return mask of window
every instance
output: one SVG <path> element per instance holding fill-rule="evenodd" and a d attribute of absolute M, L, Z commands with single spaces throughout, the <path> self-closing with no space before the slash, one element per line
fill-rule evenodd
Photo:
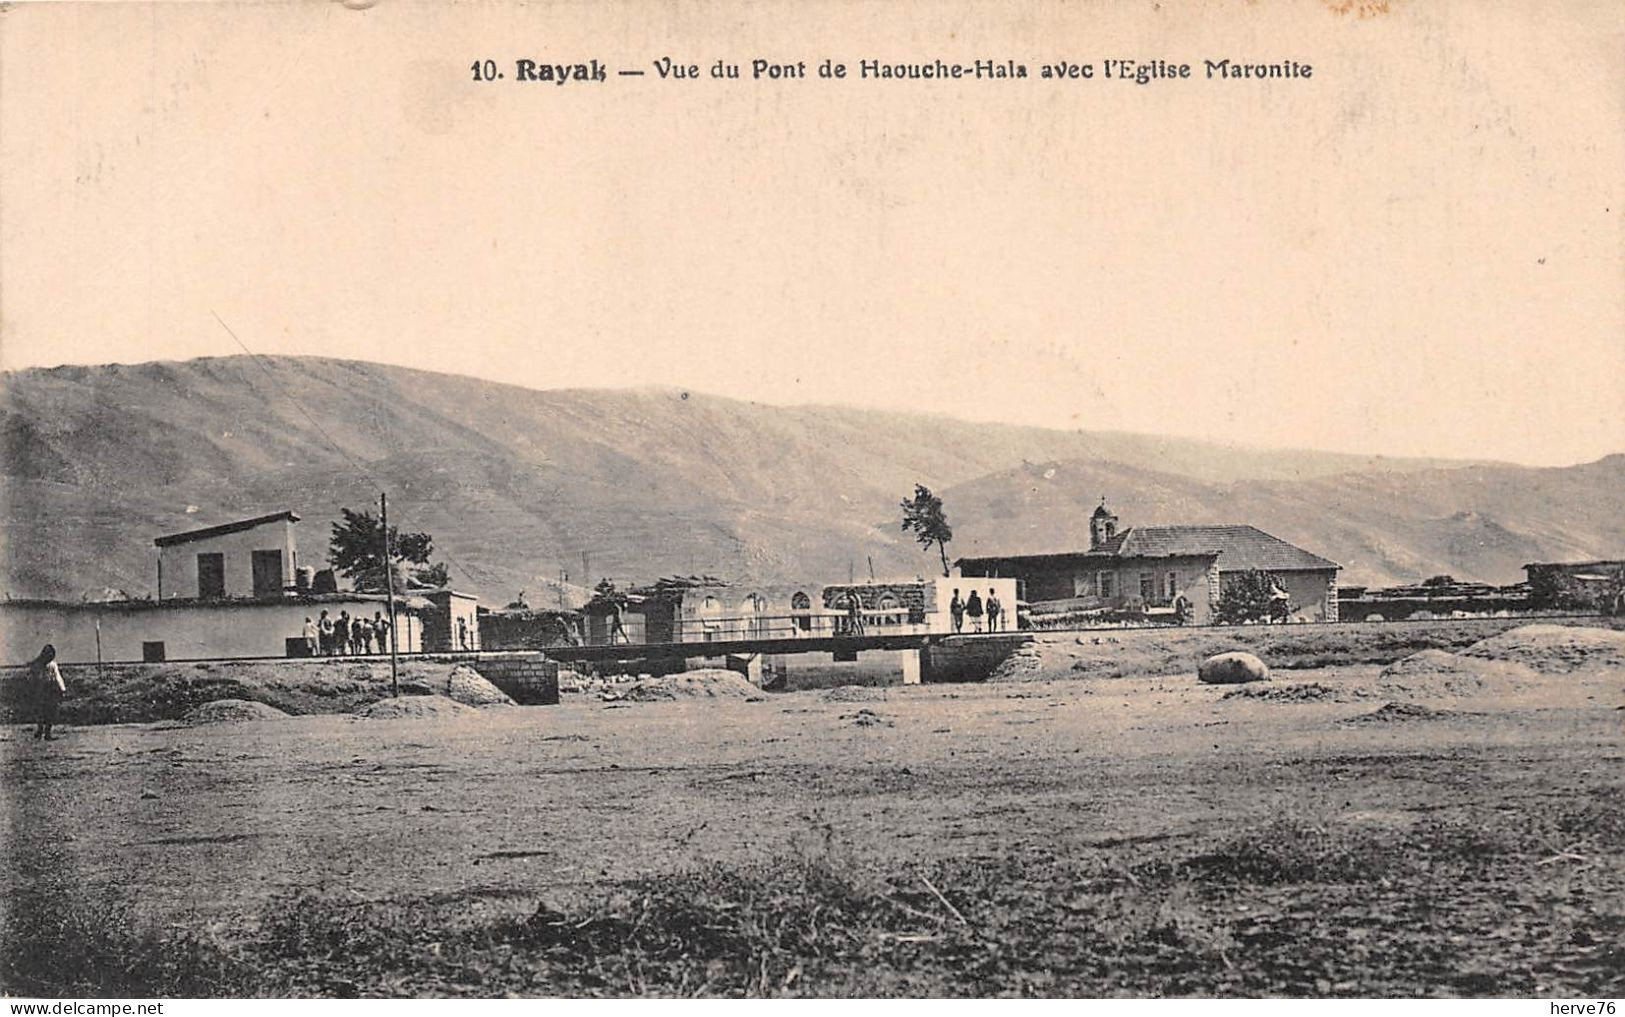
<path fill-rule="evenodd" d="M 166 650 L 164 641 L 144 641 L 142 645 L 143 662 L 164 662 L 166 658 Z"/>
<path fill-rule="evenodd" d="M 765 633 L 765 620 L 760 616 L 766 613 L 767 600 L 759 594 L 752 593 L 745 598 L 741 605 L 744 620 L 743 629 L 749 637 L 762 637 Z"/>
<path fill-rule="evenodd" d="M 721 601 L 713 596 L 706 596 L 700 605 L 700 617 L 704 640 L 709 641 L 718 640 L 720 627 L 719 618 L 723 610 Z"/>
<path fill-rule="evenodd" d="M 1156 582 L 1153 573 L 1140 573 L 1139 586 L 1140 599 L 1145 603 L 1153 603 L 1156 598 Z"/>
<path fill-rule="evenodd" d="M 1114 576 L 1112 572 L 1098 572 L 1099 596 L 1103 599 L 1110 599 L 1115 595 L 1114 586 Z"/>
<path fill-rule="evenodd" d="M 278 550 L 254 550 L 251 557 L 253 594 L 257 597 L 280 596 L 284 586 L 284 579 L 282 571 L 282 553 Z"/>
<path fill-rule="evenodd" d="M 795 616 L 795 625 L 801 632 L 810 632 L 812 626 L 810 597 L 804 592 L 796 592 L 791 599 L 791 606 L 792 612 Z"/>
<path fill-rule="evenodd" d="M 224 555 L 220 553 L 202 553 L 197 555 L 198 598 L 203 599 L 220 599 L 225 597 Z"/>
<path fill-rule="evenodd" d="M 1167 598 L 1170 602 L 1178 595 L 1178 573 L 1170 571 L 1167 576 Z"/>

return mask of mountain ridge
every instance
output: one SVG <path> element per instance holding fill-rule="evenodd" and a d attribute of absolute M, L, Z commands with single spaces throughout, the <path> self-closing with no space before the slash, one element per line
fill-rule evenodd
<path fill-rule="evenodd" d="M 392 522 L 432 533 L 458 584 L 497 602 L 560 577 L 638 581 L 673 572 L 708 572 L 747 579 L 822 577 L 930 571 L 932 563 L 895 523 L 897 503 L 920 481 L 942 493 L 959 535 L 949 553 L 963 557 L 997 541 L 1077 542 L 1078 524 L 1104 493 L 1129 524 L 1248 522 L 1345 564 L 1345 582 L 1409 581 L 1435 571 L 1507 583 L 1520 562 L 1563 553 L 1599 557 L 1620 553 L 1625 454 L 1571 467 L 1529 467 L 1478 461 L 1388 459 L 1333 452 L 1241 449 L 1186 438 L 1034 428 L 820 404 L 785 407 L 653 385 L 631 390 L 539 389 L 402 367 L 328 358 L 235 356 L 100 367 L 33 368 L 0 376 L 0 465 L 7 540 L 0 552 L 0 580 L 13 595 L 73 596 L 87 588 L 151 589 L 153 536 L 289 507 L 302 513 L 301 548 L 306 561 L 326 550 L 325 524 L 343 508 L 373 504 L 380 485 L 390 492 Z M 1034 496 L 1044 468 L 1060 469 L 1066 490 Z"/>

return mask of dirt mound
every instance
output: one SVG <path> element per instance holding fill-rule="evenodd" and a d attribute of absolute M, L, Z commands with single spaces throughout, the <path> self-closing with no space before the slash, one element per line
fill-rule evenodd
<path fill-rule="evenodd" d="M 619 689 L 607 690 L 602 697 L 607 701 L 653 702 L 704 699 L 728 699 L 752 702 L 765 699 L 763 692 L 737 672 L 723 669 L 702 669 L 666 675 L 641 677 L 638 681 Z"/>
<path fill-rule="evenodd" d="M 821 696 L 822 701 L 839 703 L 852 702 L 873 702 L 884 701 L 889 697 L 884 689 L 866 686 L 845 685 L 831 688 L 825 691 Z"/>
<path fill-rule="evenodd" d="M 1290 683 L 1266 683 L 1244 685 L 1227 692 L 1222 698 L 1226 700 L 1238 698 L 1254 699 L 1275 702 L 1299 702 L 1336 701 L 1342 698 L 1340 691 L 1332 687 L 1316 682 L 1294 682 Z"/>
<path fill-rule="evenodd" d="M 1625 669 L 1625 632 L 1591 627 L 1540 624 L 1519 627 L 1480 641 L 1462 651 L 1463 656 L 1518 663 L 1543 674 L 1566 674 L 1582 671 Z"/>
<path fill-rule="evenodd" d="M 357 711 L 355 716 L 367 719 L 423 718 L 473 714 L 474 708 L 439 695 L 407 695 L 394 698 L 383 699 Z"/>
<path fill-rule="evenodd" d="M 1409 656 L 1383 669 L 1377 680 L 1378 690 L 1385 695 L 1396 695 L 1411 698 L 1462 698 L 1478 696 L 1504 696 L 1524 692 L 1543 684 L 1543 677 L 1521 663 L 1484 658 L 1471 658 L 1431 648 Z"/>
<path fill-rule="evenodd" d="M 1387 702 L 1373 712 L 1347 719 L 1344 723 L 1389 723 L 1441 719 L 1462 715 L 1459 711 L 1439 710 L 1413 703 Z"/>
<path fill-rule="evenodd" d="M 895 726 L 893 721 L 866 708 L 858 710 L 855 714 L 843 715 L 840 719 L 849 720 L 857 726 L 864 727 L 884 726 L 888 727 Z"/>
<path fill-rule="evenodd" d="M 230 723 L 282 719 L 289 717 L 288 713 L 263 703 L 239 699 L 221 699 L 202 704 L 188 711 L 182 719 L 184 723 L 195 724 Z"/>
<path fill-rule="evenodd" d="M 988 678 L 993 681 L 1035 679 L 1043 676 L 1046 664 L 1046 648 L 1035 641 L 1021 646 L 993 668 Z M 1070 663 L 1065 652 L 1051 654 L 1057 658 Z"/>
<path fill-rule="evenodd" d="M 431 673 L 418 676 L 402 685 L 403 690 L 414 695 L 438 695 L 466 705 L 480 707 L 516 705 L 511 698 L 477 672 L 474 668 L 464 664 L 458 664 L 441 674 Z"/>

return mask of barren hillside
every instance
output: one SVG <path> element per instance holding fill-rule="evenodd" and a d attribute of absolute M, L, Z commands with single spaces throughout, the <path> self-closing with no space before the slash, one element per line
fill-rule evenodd
<path fill-rule="evenodd" d="M 734 576 L 829 575 L 912 572 L 932 567 L 893 523 L 897 501 L 919 480 L 947 493 L 958 554 L 1077 545 L 1088 509 L 1105 493 L 1129 523 L 1249 521 L 1345 563 L 1349 581 L 1406 580 L 1445 570 L 1462 577 L 1510 582 L 1524 559 L 1618 553 L 1625 544 L 1625 456 L 1560 470 L 1388 460 L 1308 451 L 1235 449 L 1190 440 L 1011 427 L 845 408 L 768 406 L 673 390 L 543 391 L 374 364 L 319 359 L 226 357 L 185 362 L 30 370 L 6 375 L 0 398 L 5 533 L 0 579 L 13 596 L 74 596 L 107 586 L 140 593 L 153 587 L 153 537 L 283 507 L 302 513 L 305 560 L 317 557 L 340 507 L 372 504 L 380 484 L 389 490 L 393 522 L 432 533 L 458 584 L 499 602 L 568 571 L 573 582 L 609 575 L 624 582 L 691 570 Z"/>

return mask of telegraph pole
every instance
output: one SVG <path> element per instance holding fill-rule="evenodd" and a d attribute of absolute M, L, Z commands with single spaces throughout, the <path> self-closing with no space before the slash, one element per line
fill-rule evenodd
<path fill-rule="evenodd" d="M 389 530 L 387 518 L 387 495 L 380 491 L 380 521 L 383 534 L 383 568 L 385 576 L 389 623 L 389 642 L 391 673 L 391 687 L 392 697 L 398 697 L 397 623 L 393 585 L 393 574 Z"/>

